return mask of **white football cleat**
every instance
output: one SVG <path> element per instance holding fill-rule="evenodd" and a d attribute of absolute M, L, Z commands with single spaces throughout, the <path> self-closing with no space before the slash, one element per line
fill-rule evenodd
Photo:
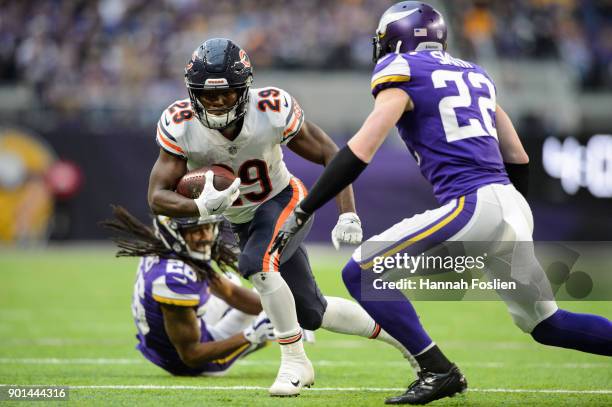
<path fill-rule="evenodd" d="M 282 348 L 281 364 L 275 381 L 269 389 L 269 394 L 272 396 L 286 397 L 299 395 L 302 387 L 309 387 L 314 384 L 314 370 L 312 364 L 303 351 L 302 342 L 289 345 L 283 345 Z"/>

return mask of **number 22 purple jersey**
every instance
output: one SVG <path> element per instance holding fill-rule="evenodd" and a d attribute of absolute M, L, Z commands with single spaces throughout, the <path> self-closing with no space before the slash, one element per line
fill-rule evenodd
<path fill-rule="evenodd" d="M 436 198 L 442 203 L 473 192 L 482 186 L 495 183 L 504 184 L 510 183 L 506 173 L 500 151 L 495 124 L 496 96 L 495 86 L 486 72 L 477 65 L 455 58 L 443 51 L 421 51 L 399 54 L 389 54 L 379 60 L 374 70 L 371 84 L 374 97 L 385 88 L 399 88 L 409 94 L 414 104 L 414 109 L 403 114 L 396 125 L 401 137 L 416 160 L 424 177 L 432 184 Z"/>

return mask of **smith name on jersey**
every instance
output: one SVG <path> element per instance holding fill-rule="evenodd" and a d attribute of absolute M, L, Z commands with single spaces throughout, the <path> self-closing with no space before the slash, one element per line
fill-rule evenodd
<path fill-rule="evenodd" d="M 411 98 L 414 104 L 413 110 L 404 113 L 397 124 L 399 134 L 416 160 L 424 177 L 432 184 L 436 197 L 441 204 L 477 190 L 481 186 L 494 183 L 505 184 L 509 183 L 499 148 L 495 124 L 496 98 L 495 85 L 484 69 L 472 63 L 455 58 L 443 51 L 420 51 L 416 52 L 389 54 L 379 59 L 373 73 L 371 85 L 374 98 L 383 89 L 394 87 L 404 90 Z"/>
<path fill-rule="evenodd" d="M 241 179 L 240 195 L 237 201 L 223 213 L 231 223 L 244 223 L 251 220 L 257 207 L 283 190 L 289 183 L 292 176 L 284 163 L 281 145 L 289 142 L 299 131 L 304 121 L 304 113 L 295 99 L 284 90 L 271 88 L 249 89 L 249 101 L 242 128 L 238 136 L 231 142 L 217 130 L 205 128 L 195 116 L 188 99 L 177 101 L 164 111 L 158 124 L 157 135 L 157 144 L 167 152 L 187 160 L 187 166 L 190 171 L 205 166 L 218 165 L 228 168 Z"/>

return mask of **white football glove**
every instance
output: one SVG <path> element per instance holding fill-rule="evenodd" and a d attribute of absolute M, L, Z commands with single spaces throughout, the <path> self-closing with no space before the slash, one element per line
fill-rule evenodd
<path fill-rule="evenodd" d="M 203 190 L 199 197 L 194 200 L 199 210 L 200 216 L 206 216 L 220 214 L 224 212 L 238 197 L 240 193 L 239 188 L 241 182 L 240 178 L 236 178 L 228 188 L 222 191 L 216 190 L 213 183 L 214 175 L 213 171 L 210 170 L 205 173 L 205 185 Z"/>
<path fill-rule="evenodd" d="M 265 313 L 261 312 L 255 319 L 251 325 L 243 331 L 244 336 L 250 343 L 256 345 L 268 341 L 275 340 L 274 328 L 271 322 Z"/>
<path fill-rule="evenodd" d="M 332 242 L 337 251 L 339 249 L 341 243 L 348 244 L 361 244 L 363 233 L 361 227 L 361 221 L 355 212 L 348 212 L 340 215 L 338 221 L 331 234 Z"/>

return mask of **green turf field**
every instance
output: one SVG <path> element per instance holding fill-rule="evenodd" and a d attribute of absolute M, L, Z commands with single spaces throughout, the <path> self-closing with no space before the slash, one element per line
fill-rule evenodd
<path fill-rule="evenodd" d="M 316 368 L 316 386 L 294 399 L 273 399 L 267 396 L 266 389 L 272 382 L 278 366 L 279 346 L 273 345 L 236 364 L 224 378 L 175 378 L 145 361 L 135 349 L 135 332 L 130 309 L 132 285 L 137 259 L 114 259 L 110 248 L 66 248 L 35 252 L 8 250 L 0 251 L 0 384 L 70 385 L 70 403 L 105 405 L 161 405 L 302 406 L 381 406 L 385 396 L 399 393 L 412 379 L 412 373 L 395 350 L 373 341 L 317 331 L 317 343 L 307 346 L 307 351 Z M 501 302 L 418 302 L 416 306 L 426 327 L 438 343 L 466 374 L 470 387 L 468 394 L 437 402 L 433 405 L 572 405 L 612 406 L 612 360 L 570 351 L 542 347 L 515 328 Z M 349 297 L 341 282 L 339 271 L 346 257 L 313 252 L 311 258 L 320 286 L 326 294 Z M 568 310 L 599 313 L 611 318 L 612 304 L 603 302 L 572 303 L 564 304 Z"/>

